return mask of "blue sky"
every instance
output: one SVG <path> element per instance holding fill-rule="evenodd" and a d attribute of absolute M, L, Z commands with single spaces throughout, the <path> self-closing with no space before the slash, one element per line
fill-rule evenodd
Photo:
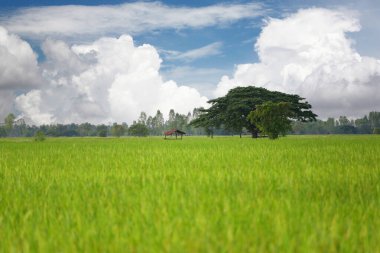
<path fill-rule="evenodd" d="M 162 61 L 157 70 L 164 85 L 172 79 L 178 87 L 183 86 L 192 88 L 208 99 L 221 94 L 222 86 L 231 88 L 242 82 L 254 82 L 259 86 L 290 92 L 299 92 L 309 100 L 305 76 L 297 89 L 285 86 L 284 74 L 292 65 L 303 66 L 295 59 L 306 52 L 295 52 L 303 45 L 311 46 L 303 38 L 307 38 L 308 34 L 303 34 L 300 26 L 298 46 L 290 45 L 293 52 L 294 62 L 284 62 L 278 68 L 276 61 L 266 61 L 272 57 L 281 57 L 272 45 L 269 50 L 263 50 L 274 40 L 279 41 L 276 48 L 290 50 L 289 45 L 281 46 L 281 38 L 270 32 L 279 24 L 293 33 L 298 33 L 296 25 L 303 25 L 310 21 L 301 14 L 311 10 L 310 16 L 319 15 L 321 19 L 321 25 L 310 20 L 311 29 L 325 29 L 315 41 L 329 40 L 329 44 L 321 44 L 326 50 L 334 47 L 338 43 L 343 51 L 352 56 L 342 59 L 341 66 L 352 66 L 353 62 L 345 63 L 344 60 L 359 57 L 370 57 L 373 62 L 380 58 L 380 28 L 376 25 L 380 23 L 380 1 L 373 0 L 353 1 L 326 0 L 244 1 L 168 1 L 154 2 L 118 1 L 17 0 L 0 0 L 0 24 L 8 33 L 8 39 L 14 35 L 28 44 L 37 58 L 37 67 L 43 86 L 52 88 L 60 80 L 64 79 L 71 91 L 73 78 L 81 78 L 90 71 L 89 67 L 81 73 L 49 68 L 65 61 L 81 61 L 82 65 L 91 66 L 83 59 L 73 59 L 89 53 L 78 53 L 77 47 L 83 49 L 82 45 L 91 45 L 96 52 L 98 40 L 105 37 L 116 39 L 123 35 L 129 35 L 133 39 L 136 50 L 142 50 L 142 45 L 147 44 L 151 45 Z M 27 84 L 9 89 L 10 85 L 3 81 L 5 88 L 0 89 L 0 94 L 11 94 L 15 102 L 13 106 L 3 107 L 1 111 L 10 110 L 31 116 L 27 111 L 36 111 L 28 97 L 34 86 Z M 42 103 L 36 106 L 41 115 L 49 115 L 51 121 L 66 121 L 62 111 L 46 110 Z M 348 101 L 330 110 L 332 116 L 336 116 L 341 112 L 346 114 L 352 110 L 350 106 L 357 103 Z M 377 78 L 377 67 L 365 78 L 359 73 L 350 80 Z M 317 110 L 324 117 L 331 116 L 326 108 L 316 100 Z M 319 59 L 311 68 L 302 70 L 310 75 L 320 67 L 323 61 Z M 351 116 L 357 115 L 368 109 L 376 109 L 377 104 L 373 103 L 353 112 Z M 260 78 L 249 78 L 249 71 L 258 76 L 266 71 L 268 75 L 279 75 L 278 79 L 267 76 Z M 113 86 L 115 78 L 121 74 L 127 74 L 129 70 L 123 73 L 115 72 L 113 77 L 101 77 L 111 80 L 109 91 Z M 140 61 L 145 66 L 155 63 L 155 57 Z M 263 67 L 273 70 L 279 68 L 275 73 L 269 74 L 268 70 L 260 72 L 255 69 Z M 71 97 L 75 100 L 84 96 L 81 91 Z M 254 49 L 258 38 L 262 38 L 263 43 L 257 43 L 262 50 Z M 105 112 L 112 111 L 108 105 L 99 110 Z M 59 55 L 54 50 L 65 50 L 67 45 L 68 51 Z M 331 20 L 331 26 L 337 26 L 330 30 L 326 20 Z M 284 32 L 287 41 L 293 36 Z M 269 42 L 265 38 L 266 33 L 271 34 Z M 339 84 L 344 86 L 346 81 L 343 77 Z M 133 105 L 146 103 L 141 101 L 134 101 Z M 119 92 L 129 93 L 129 89 L 125 88 Z M 86 94 L 88 100 L 95 100 L 92 96 Z M 330 41 L 332 32 L 336 41 Z M 324 66 L 329 70 L 337 66 Z M 288 80 L 300 77 L 296 74 Z M 125 86 L 129 85 L 129 81 L 125 78 Z M 106 55 L 110 59 L 117 56 Z M 114 117 L 106 120 L 122 119 Z M 61 71 L 66 74 L 53 74 Z M 201 99 L 195 98 L 199 105 Z M 24 98 L 28 101 L 21 105 Z M 222 16 L 217 12 L 226 12 Z M 305 32 L 314 33 L 305 28 Z M 157 102 L 155 108 L 162 104 Z M 282 82 L 281 86 L 274 82 Z"/>
<path fill-rule="evenodd" d="M 257 2 L 264 7 L 266 13 L 253 18 L 243 19 L 221 27 L 215 26 L 210 26 L 202 28 L 190 29 L 162 29 L 158 31 L 151 31 L 134 35 L 135 43 L 140 45 L 146 43 L 150 44 L 161 50 L 175 51 L 184 52 L 206 46 L 213 43 L 220 42 L 220 53 L 208 57 L 204 57 L 190 61 L 173 60 L 165 61 L 162 66 L 161 71 L 166 79 L 170 79 L 175 76 L 181 84 L 188 85 L 195 85 L 207 95 L 210 95 L 210 90 L 219 80 L 222 74 L 232 74 L 235 64 L 256 61 L 257 59 L 253 44 L 261 29 L 262 19 L 270 14 L 277 15 L 276 11 L 270 10 L 275 6 L 268 1 L 267 3 Z M 63 0 L 55 1 L 27 1 L 23 0 L 19 1 L 14 1 L 2 0 L 1 7 L 4 13 L 10 13 L 26 7 L 48 6 L 81 5 L 91 6 L 104 5 L 116 5 L 135 1 L 70 1 Z M 224 2 L 207 0 L 205 1 L 162 1 L 162 3 L 172 6 L 201 7 L 220 4 Z M 181 76 L 172 73 L 174 67 L 179 67 L 187 68 L 208 69 L 207 75 L 197 76 L 189 75 L 185 74 Z M 39 53 L 39 60 L 43 61 L 44 57 L 39 48 L 40 44 L 27 36 L 23 38 L 31 43 L 34 50 Z M 109 35 L 120 36 L 121 32 L 114 33 L 110 30 Z M 237 3 L 252 3 L 252 1 L 238 1 Z M 161 57 L 165 59 L 165 53 L 161 53 Z M 224 3 L 236 3 L 228 1 Z M 203 79 L 201 84 L 199 79 Z"/>

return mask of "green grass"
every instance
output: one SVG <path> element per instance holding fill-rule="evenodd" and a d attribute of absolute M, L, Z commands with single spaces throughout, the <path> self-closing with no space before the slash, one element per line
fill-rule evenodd
<path fill-rule="evenodd" d="M 210 139 L 206 138 L 186 137 L 181 141 L 165 141 L 160 138 L 122 138 L 118 139 L 64 138 L 49 139 L 43 143 L 34 142 L 29 139 L 0 139 L 0 252 L 350 252 L 380 252 L 380 136 L 314 136 L 298 137 L 292 136 L 274 141 L 269 140 L 231 137 Z"/>

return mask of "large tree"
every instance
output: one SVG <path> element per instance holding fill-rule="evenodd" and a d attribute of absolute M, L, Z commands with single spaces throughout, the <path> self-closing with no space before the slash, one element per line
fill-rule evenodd
<path fill-rule="evenodd" d="M 302 121 L 311 121 L 315 120 L 317 115 L 311 111 L 311 105 L 298 95 L 293 95 L 275 91 L 270 91 L 264 88 L 250 86 L 246 87 L 238 87 L 230 90 L 226 96 L 213 99 L 207 102 L 211 104 L 210 108 L 200 110 L 200 114 L 198 118 L 195 119 L 190 123 L 194 126 L 199 127 L 203 127 L 207 130 L 212 130 L 222 126 L 226 129 L 235 133 L 241 134 L 244 128 L 252 134 L 252 137 L 257 137 L 259 130 L 247 117 L 251 111 L 255 110 L 257 106 L 269 101 L 276 103 L 281 102 L 286 102 L 290 104 L 289 109 L 292 113 L 292 119 Z"/>

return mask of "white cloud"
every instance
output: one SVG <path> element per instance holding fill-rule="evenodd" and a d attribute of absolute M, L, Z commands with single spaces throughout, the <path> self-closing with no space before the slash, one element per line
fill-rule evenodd
<path fill-rule="evenodd" d="M 223 76 L 215 92 L 216 97 L 226 94 L 228 90 L 237 86 L 254 85 L 285 92 L 299 94 L 307 99 L 313 106 L 316 113 L 323 117 L 344 115 L 351 116 L 362 116 L 370 111 L 380 108 L 380 61 L 374 58 L 361 56 L 354 48 L 354 43 L 347 37 L 347 33 L 360 31 L 360 26 L 356 17 L 351 14 L 332 10 L 312 8 L 298 11 L 298 12 L 283 19 L 270 19 L 260 35 L 255 46 L 260 59 L 259 63 L 238 65 L 232 78 Z"/>
<path fill-rule="evenodd" d="M 16 99 L 18 109 L 25 113 L 20 116 L 30 119 L 32 123 L 43 124 L 49 124 L 55 122 L 56 118 L 54 116 L 50 111 L 50 109 L 54 109 L 54 107 L 50 107 L 50 104 L 45 101 L 42 101 L 42 90 L 32 90 L 26 94 L 19 95 Z"/>
<path fill-rule="evenodd" d="M 13 107 L 15 96 L 13 91 L 9 90 L 1 90 L 0 88 L 0 123 L 2 123 L 5 118 L 9 113 L 13 112 Z"/>
<path fill-rule="evenodd" d="M 155 48 L 150 45 L 135 46 L 132 37 L 124 35 L 119 38 L 102 38 L 90 44 L 69 46 L 61 41 L 47 40 L 42 47 L 47 59 L 43 66 L 43 74 L 48 84 L 44 89 L 33 90 L 16 98 L 17 107 L 24 115 L 38 124 L 49 123 L 62 123 L 81 122 L 106 123 L 115 121 L 120 122 L 130 122 L 138 117 L 139 113 L 143 111 L 152 115 L 159 109 L 166 114 L 173 108 L 178 112 L 185 113 L 198 106 L 205 106 L 207 98 L 201 96 L 196 89 L 185 86 L 179 86 L 173 81 L 164 82 L 159 72 L 161 60 Z"/>
<path fill-rule="evenodd" d="M 36 54 L 33 51 L 29 44 L 21 39 L 17 35 L 9 34 L 7 30 L 0 26 L 0 89 L 18 89 L 37 85 L 40 80 Z"/>
<path fill-rule="evenodd" d="M 171 66 L 165 69 L 162 74 L 166 80 L 177 80 L 175 81 L 184 85 L 196 88 L 199 92 L 207 97 L 213 97 L 213 93 L 215 90 L 215 84 L 220 80 L 220 76 L 224 75 L 230 71 L 226 69 L 210 68 L 198 68 L 190 66 Z"/>
<path fill-rule="evenodd" d="M 55 77 L 60 76 L 64 76 L 68 74 L 79 74 L 87 68 L 89 64 L 87 63 L 90 58 L 87 60 L 82 60 L 80 55 L 75 54 L 71 49 L 66 43 L 62 41 L 58 41 L 47 39 L 42 45 L 42 50 L 46 58 L 45 62 L 42 65 L 45 74 L 49 73 L 54 75 Z M 91 57 L 91 55 L 88 56 Z"/>
<path fill-rule="evenodd" d="M 0 18 L 0 23 L 10 31 L 25 36 L 36 37 L 40 38 L 46 35 L 56 35 L 69 37 L 73 37 L 87 35 L 108 35 L 112 30 L 112 34 L 134 34 L 166 28 L 180 29 L 187 28 L 199 28 L 218 25 L 225 25 L 246 18 L 252 19 L 263 14 L 264 12 L 260 4 L 255 3 L 239 4 L 221 4 L 195 8 L 189 7 L 175 7 L 166 5 L 159 2 L 136 2 L 117 5 L 87 6 L 77 6 L 73 5 L 38 7 L 20 9 L 13 13 L 8 13 Z"/>
<path fill-rule="evenodd" d="M 223 43 L 219 42 L 215 42 L 210 44 L 209 44 L 200 48 L 193 49 L 182 53 L 181 52 L 173 51 L 165 51 L 169 54 L 168 55 L 165 59 L 172 60 L 180 60 L 188 62 L 193 61 L 197 59 L 204 58 L 204 57 L 218 55 L 222 53 L 221 50 Z"/>
<path fill-rule="evenodd" d="M 7 30 L 0 26 L 0 123 L 8 113 L 14 112 L 14 104 L 15 92 L 29 89 L 40 85 L 42 81 L 36 55 L 28 43 L 24 41 L 17 36 L 12 34 L 9 34 Z"/>

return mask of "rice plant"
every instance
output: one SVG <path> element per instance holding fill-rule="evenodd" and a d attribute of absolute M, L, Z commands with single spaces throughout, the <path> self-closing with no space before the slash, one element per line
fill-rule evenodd
<path fill-rule="evenodd" d="M 380 136 L 291 136 L 275 141 L 260 139 L 225 137 L 208 138 L 198 137 L 186 137 L 181 141 L 165 141 L 161 138 L 50 138 L 43 142 L 36 142 L 31 139 L 0 139 L 0 252 L 380 252 Z"/>

